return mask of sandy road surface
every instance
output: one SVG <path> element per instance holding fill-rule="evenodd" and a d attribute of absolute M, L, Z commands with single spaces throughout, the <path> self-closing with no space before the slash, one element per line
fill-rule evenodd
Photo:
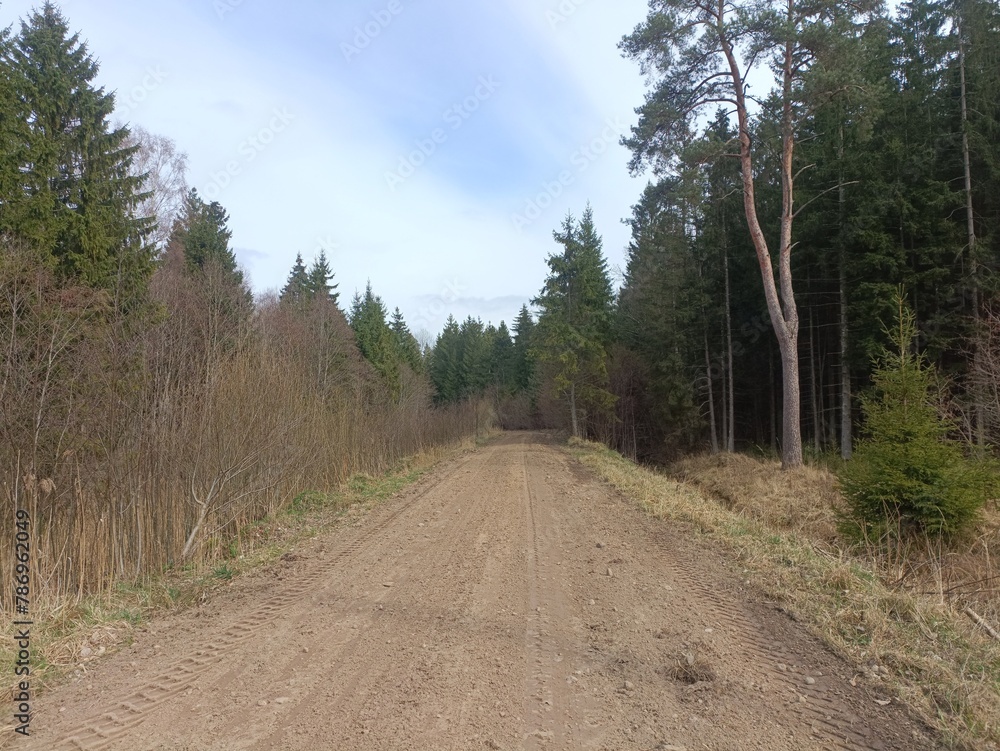
<path fill-rule="evenodd" d="M 87 676 L 38 699 L 32 740 L 12 744 L 23 749 L 221 750 L 546 749 L 768 749 L 935 749 L 905 711 L 865 688 L 850 686 L 850 671 L 787 618 L 739 589 L 738 570 L 682 533 L 643 515 L 539 435 L 511 434 L 447 464 L 395 499 L 308 544 L 271 569 L 240 581 L 202 607 L 158 621 L 133 647 L 94 666 Z"/>

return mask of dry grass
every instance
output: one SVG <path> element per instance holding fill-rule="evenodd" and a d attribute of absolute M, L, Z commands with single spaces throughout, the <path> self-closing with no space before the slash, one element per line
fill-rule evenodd
<path fill-rule="evenodd" d="M 392 471 L 381 476 L 355 475 L 333 493 L 303 492 L 293 503 L 278 513 L 243 528 L 239 536 L 226 541 L 225 555 L 219 560 L 187 566 L 141 582 L 120 581 L 107 590 L 80 599 L 47 596 L 32 602 L 32 685 L 43 689 L 70 673 L 84 674 L 93 661 L 131 643 L 135 632 L 158 613 L 180 609 L 201 602 L 237 576 L 278 559 L 297 544 L 400 492 L 444 459 L 471 448 L 478 442 L 471 438 L 457 445 L 431 448 L 398 463 Z M 6 676 L 13 676 L 16 646 L 10 639 L 0 642 L 0 664 Z M 14 685 L 9 679 L 2 693 L 9 698 Z M 0 734 L 9 729 L 0 726 Z"/>
<path fill-rule="evenodd" d="M 760 459 L 740 454 L 699 455 L 680 461 L 670 467 L 670 474 L 697 487 L 732 510 L 776 528 L 805 534 L 814 539 L 833 543 L 837 541 L 836 511 L 840 498 L 834 477 L 824 468 L 805 467 L 794 473 L 781 473 L 779 461 Z"/>
<path fill-rule="evenodd" d="M 696 649 L 691 649 L 675 655 L 672 663 L 666 672 L 671 679 L 690 685 L 715 681 L 717 676 L 713 667 L 703 655 Z"/>
<path fill-rule="evenodd" d="M 934 599 L 938 604 L 962 613 L 968 606 L 990 623 L 1000 623 L 1000 575 L 994 562 L 995 553 L 1000 549 L 1000 515 L 995 502 L 987 506 L 976 529 L 965 541 L 948 547 L 933 539 L 850 546 L 837 533 L 838 514 L 842 503 L 836 476 L 824 467 L 806 466 L 794 472 L 781 472 L 779 462 L 742 455 L 696 455 L 673 464 L 668 471 L 674 477 L 694 486 L 729 509 L 761 522 L 771 528 L 800 535 L 829 553 L 839 556 L 847 555 L 862 561 L 894 589 Z"/>
<path fill-rule="evenodd" d="M 996 514 L 991 511 L 976 543 L 952 558 L 939 555 L 936 567 L 926 563 L 900 581 L 899 566 L 905 555 L 915 556 L 916 550 L 873 556 L 871 550 L 839 544 L 835 531 L 836 484 L 830 474 L 816 467 L 782 474 L 776 464 L 745 457 L 697 458 L 681 463 L 676 469 L 687 482 L 639 467 L 601 445 L 572 441 L 570 451 L 618 490 L 659 517 L 691 523 L 695 530 L 731 548 L 743 566 L 748 579 L 813 629 L 857 668 L 864 679 L 881 684 L 919 712 L 928 723 L 940 730 L 945 743 L 951 748 L 990 749 L 1000 748 L 1000 642 L 991 638 L 962 612 L 969 598 L 942 597 L 943 585 L 928 593 L 922 589 L 928 581 L 943 581 L 964 566 L 971 577 L 991 568 L 986 554 L 996 535 Z"/>

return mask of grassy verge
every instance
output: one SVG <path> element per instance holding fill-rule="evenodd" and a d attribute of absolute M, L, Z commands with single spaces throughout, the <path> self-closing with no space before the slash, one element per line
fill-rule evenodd
<path fill-rule="evenodd" d="M 743 457 L 729 458 L 735 462 L 754 463 L 741 468 L 683 465 L 677 469 L 703 487 L 640 467 L 598 444 L 571 441 L 569 452 L 623 494 L 657 517 L 689 523 L 696 533 L 719 542 L 733 552 L 753 584 L 811 628 L 858 669 L 859 679 L 878 683 L 920 713 L 952 749 L 995 749 L 1000 747 L 1000 643 L 986 635 L 956 607 L 936 598 L 888 585 L 878 562 L 837 542 L 831 484 L 822 477 L 822 470 L 806 468 L 799 472 L 781 473 L 776 464 Z"/>
<path fill-rule="evenodd" d="M 471 439 L 458 447 L 434 449 L 407 459 L 385 475 L 377 477 L 358 475 L 333 493 L 302 491 L 282 512 L 242 529 L 238 538 L 220 543 L 219 554 L 211 564 L 173 569 L 143 582 L 119 581 L 109 594 L 75 600 L 32 602 L 31 683 L 33 690 L 44 689 L 71 673 L 86 671 L 88 664 L 131 643 L 134 633 L 158 614 L 187 607 L 200 602 L 242 574 L 272 562 L 301 542 L 336 526 L 346 517 L 352 517 L 400 492 L 446 458 L 480 443 Z M 14 683 L 16 643 L 10 638 L 0 641 L 0 664 L 5 673 L 4 694 L 10 699 Z"/>

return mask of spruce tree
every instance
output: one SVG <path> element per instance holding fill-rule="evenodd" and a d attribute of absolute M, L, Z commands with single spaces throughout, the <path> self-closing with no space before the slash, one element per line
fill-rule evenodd
<path fill-rule="evenodd" d="M 228 214 L 218 202 L 205 203 L 193 188 L 186 199 L 183 215 L 172 233 L 171 242 L 179 245 L 183 249 L 184 257 L 191 267 L 204 271 L 210 268 L 217 269 L 236 285 L 244 285 L 243 273 L 238 266 L 236 256 L 230 245 L 232 233 L 228 226 Z"/>
<path fill-rule="evenodd" d="M 19 198 L 24 189 L 22 178 L 21 167 L 26 161 L 24 150 L 29 138 L 27 118 L 24 111 L 23 103 L 18 99 L 14 84 L 14 69 L 11 63 L 11 49 L 10 29 L 0 28 L 0 209 L 0 231 L 10 230 L 10 214 L 13 210 L 13 202 Z"/>
<path fill-rule="evenodd" d="M 321 250 L 308 273 L 308 287 L 310 296 L 314 298 L 327 299 L 336 304 L 339 298 L 339 292 L 336 291 L 340 284 L 331 284 L 334 274 L 330 267 L 324 251 Z"/>
<path fill-rule="evenodd" d="M 8 174 L 1 185 L 0 230 L 16 234 L 50 254 L 54 264 L 61 272 L 94 286 L 115 287 L 129 295 L 140 297 L 152 270 L 152 250 L 143 241 L 153 222 L 135 218 L 135 209 L 141 199 L 142 177 L 129 174 L 134 147 L 127 146 L 128 132 L 125 128 L 112 129 L 108 121 L 115 107 L 114 95 L 94 86 L 99 66 L 77 34 L 71 33 L 67 21 L 53 4 L 47 1 L 41 10 L 32 11 L 11 43 L 2 45 L 4 74 L 14 94 L 15 114 L 27 128 L 13 125 L 14 132 L 24 139 L 15 151 L 20 163 L 16 182 Z M 11 126 L 9 108 L 0 127 L 0 159 L 9 160 Z"/>
<path fill-rule="evenodd" d="M 493 335 L 490 370 L 493 384 L 499 392 L 508 392 L 513 391 L 514 379 L 514 343 L 505 322 L 501 322 Z"/>
<path fill-rule="evenodd" d="M 917 334 L 915 318 L 899 294 L 897 298 L 897 321 L 887 333 L 892 343 L 877 360 L 873 377 L 874 391 L 862 399 L 865 422 L 865 437 L 859 444 L 854 457 L 841 471 L 841 484 L 851 512 L 848 529 L 870 538 L 927 533 L 953 535 L 968 529 L 986 499 L 992 480 L 985 471 L 965 458 L 961 444 L 949 437 L 954 425 L 939 416 L 933 392 L 934 373 L 922 355 L 913 353 Z"/>
<path fill-rule="evenodd" d="M 359 351 L 368 360 L 383 379 L 395 400 L 399 394 L 399 357 L 392 331 L 387 321 L 387 310 L 380 296 L 374 295 L 370 281 L 366 286 L 364 295 L 355 295 L 349 321 L 354 334 Z"/>
<path fill-rule="evenodd" d="M 410 331 L 399 308 L 395 307 L 390 324 L 398 360 L 407 364 L 415 372 L 422 372 L 423 365 L 419 343 Z"/>
<path fill-rule="evenodd" d="M 287 304 L 298 305 L 310 298 L 310 278 L 303 261 L 301 253 L 298 253 L 286 283 L 280 293 L 280 301 Z"/>
<path fill-rule="evenodd" d="M 449 315 L 445 325 L 438 337 L 429 359 L 429 374 L 435 390 L 435 401 L 440 404 L 453 403 L 459 401 L 462 397 L 463 387 L 461 377 L 460 341 L 461 337 L 459 326 L 454 317 Z"/>
<path fill-rule="evenodd" d="M 532 355 L 532 341 L 535 324 L 527 305 L 523 305 L 513 325 L 514 339 L 512 357 L 512 384 L 515 391 L 523 393 L 533 393 L 535 380 L 535 370 L 534 359 Z"/>
<path fill-rule="evenodd" d="M 607 351 L 610 341 L 613 294 L 606 262 L 602 254 L 602 242 L 595 229 L 589 204 L 579 223 L 575 222 L 571 214 L 565 219 L 561 231 L 554 232 L 554 239 L 563 247 L 562 252 L 551 255 L 548 260 L 550 273 L 540 294 L 533 302 L 541 309 L 534 345 L 538 358 L 553 367 L 553 385 L 556 393 L 566 399 L 573 435 L 579 437 L 585 435 L 588 419 L 609 410 L 616 399 L 609 389 Z"/>
<path fill-rule="evenodd" d="M 718 312 L 707 304 L 705 264 L 699 262 L 687 230 L 681 180 L 668 178 L 647 187 L 628 222 L 632 230 L 623 285 L 616 310 L 615 333 L 618 343 L 629 353 L 634 372 L 628 378 L 638 384 L 624 415 L 625 429 L 634 437 L 631 449 L 639 454 L 658 457 L 695 446 L 704 438 L 705 417 L 714 417 L 715 391 L 708 387 L 712 373 L 706 373 L 706 347 L 717 350 Z"/>
<path fill-rule="evenodd" d="M 469 316 L 460 326 L 459 348 L 460 368 L 460 392 L 463 397 L 474 397 L 483 394 L 491 382 L 490 371 L 492 348 L 488 330 L 479 319 Z"/>

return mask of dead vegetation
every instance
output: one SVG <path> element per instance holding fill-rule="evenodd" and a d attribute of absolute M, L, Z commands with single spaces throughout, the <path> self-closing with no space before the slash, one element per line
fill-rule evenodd
<path fill-rule="evenodd" d="M 281 511 L 246 526 L 217 558 L 170 569 L 162 574 L 135 580 L 120 580 L 102 591 L 73 598 L 43 592 L 33 603 L 35 622 L 32 632 L 33 681 L 36 687 L 46 687 L 70 673 L 85 674 L 92 662 L 127 645 L 154 615 L 200 604 L 235 577 L 268 563 L 297 560 L 295 554 L 288 551 L 299 543 L 341 523 L 350 523 L 368 508 L 400 492 L 448 456 L 473 446 L 471 439 L 452 447 L 434 447 L 408 458 L 383 476 L 355 475 L 331 493 L 302 493 Z M 14 642 L 0 644 L 0 663 L 14 664 L 16 647 Z M 13 677 L 2 686 L 4 695 L 10 694 L 14 686 Z"/>
<path fill-rule="evenodd" d="M 126 630 L 152 608 L 174 604 L 190 590 L 167 582 L 206 570 L 209 581 L 231 578 L 238 555 L 268 541 L 262 521 L 309 505 L 311 499 L 337 498 L 345 486 L 364 495 L 365 477 L 381 477 L 408 457 L 470 439 L 491 424 L 491 410 L 473 401 L 435 410 L 427 380 L 409 371 L 392 392 L 359 352 L 343 313 L 329 299 L 294 308 L 269 298 L 251 306 L 248 290 L 221 283 L 211 267 L 195 275 L 182 259 L 168 254 L 153 276 L 148 296 L 115 295 L 58 278 L 39 255 L 0 237 L 0 515 L 10 521 L 0 527 L 0 580 L 12 582 L 15 569 L 15 512 L 30 514 L 30 617 L 38 624 L 32 645 L 39 667 L 66 664 L 80 656 L 61 639 L 92 629 Z M 13 587 L 0 590 L 0 612 L 14 621 Z M 98 653 L 107 638 L 101 635 L 86 648 Z"/>
<path fill-rule="evenodd" d="M 720 453 L 716 455 L 702 455 L 681 460 L 670 467 L 670 474 L 697 487 L 732 510 L 775 528 L 804 534 L 813 539 L 833 544 L 837 541 L 837 508 L 840 498 L 833 475 L 824 469 L 805 466 L 793 473 L 781 472 L 779 461 L 767 461 L 741 454 Z"/>
<path fill-rule="evenodd" d="M 709 662 L 697 648 L 691 648 L 681 652 L 674 657 L 672 664 L 668 667 L 667 674 L 673 680 L 689 685 L 716 681 L 716 672 Z"/>
<path fill-rule="evenodd" d="M 920 712 L 952 748 L 993 749 L 1000 747 L 1000 642 L 989 633 L 1000 621 L 993 557 L 997 548 L 1000 517 L 995 506 L 988 508 L 973 540 L 951 551 L 926 541 L 886 550 L 874 545 L 850 546 L 836 536 L 839 497 L 834 476 L 823 468 L 807 467 L 795 472 L 781 472 L 779 463 L 739 455 L 694 457 L 675 465 L 669 475 L 640 467 L 598 444 L 572 442 L 571 452 L 616 488 L 657 516 L 690 523 L 695 530 L 732 548 L 744 570 L 744 575 L 771 599 L 810 626 L 857 668 L 857 678 L 883 687 Z"/>

